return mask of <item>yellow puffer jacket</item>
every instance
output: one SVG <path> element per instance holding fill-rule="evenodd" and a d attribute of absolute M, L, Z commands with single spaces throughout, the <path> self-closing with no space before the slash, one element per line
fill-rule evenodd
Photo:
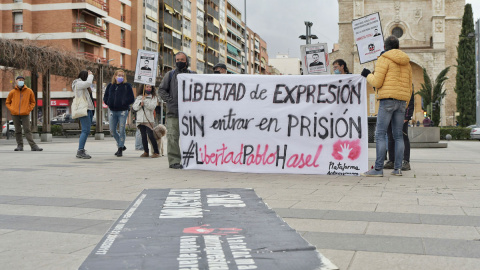
<path fill-rule="evenodd" d="M 407 54 L 397 49 L 393 49 L 384 53 L 379 57 L 375 67 L 375 71 L 367 76 L 367 82 L 377 89 L 378 96 L 377 99 L 384 99 L 391 98 L 405 101 L 409 103 L 412 92 L 412 69 L 410 64 L 410 60 Z"/>
<path fill-rule="evenodd" d="M 12 115 L 29 115 L 32 110 L 34 109 L 35 105 L 35 99 L 33 91 L 29 87 L 24 86 L 21 90 L 16 85 L 15 89 L 11 90 L 7 97 L 6 102 L 7 107 L 10 111 Z"/>

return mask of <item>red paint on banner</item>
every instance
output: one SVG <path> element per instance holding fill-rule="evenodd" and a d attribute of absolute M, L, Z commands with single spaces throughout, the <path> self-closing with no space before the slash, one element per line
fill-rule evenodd
<path fill-rule="evenodd" d="M 355 160 L 360 156 L 361 152 L 360 140 L 358 139 L 356 140 L 351 140 L 353 141 L 346 140 L 342 141 L 342 140 L 337 141 L 333 146 L 333 151 L 332 156 L 337 160 L 342 160 L 347 158 L 347 157 L 351 160 Z"/>

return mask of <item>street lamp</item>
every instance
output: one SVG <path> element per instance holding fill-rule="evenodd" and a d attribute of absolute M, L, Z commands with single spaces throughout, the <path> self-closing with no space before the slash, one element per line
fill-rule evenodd
<path fill-rule="evenodd" d="M 312 22 L 306 21 L 305 20 L 306 30 L 306 35 L 300 35 L 299 38 L 305 40 L 306 40 L 306 44 L 311 44 L 311 39 L 317 39 L 319 38 L 315 35 L 312 35 L 311 32 L 311 28 L 313 24 Z"/>
<path fill-rule="evenodd" d="M 475 39 L 475 51 L 476 73 L 476 126 L 480 128 L 480 20 L 479 18 L 475 24 L 475 31 L 474 35 Z"/>

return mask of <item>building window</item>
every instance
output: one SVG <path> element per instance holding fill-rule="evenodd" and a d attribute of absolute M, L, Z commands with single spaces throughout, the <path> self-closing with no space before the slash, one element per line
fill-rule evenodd
<path fill-rule="evenodd" d="M 393 28 L 392 32 L 392 36 L 393 35 L 398 38 L 401 38 L 403 35 L 403 30 L 402 28 L 397 26 L 398 27 Z"/>
<path fill-rule="evenodd" d="M 125 69 L 125 54 L 122 53 L 120 59 L 120 65 L 122 69 Z"/>
<path fill-rule="evenodd" d="M 158 31 L 158 24 L 154 21 L 148 18 L 146 18 L 146 29 L 155 33 L 155 35 Z"/>
<path fill-rule="evenodd" d="M 149 8 L 155 12 L 157 12 L 158 5 L 158 1 L 154 0 L 146 0 L 146 7 Z"/>
<path fill-rule="evenodd" d="M 125 36 L 125 30 L 123 29 L 121 29 L 121 46 L 124 47 L 125 47 L 126 43 Z"/>
<path fill-rule="evenodd" d="M 23 12 L 21 11 L 17 11 L 19 12 L 13 12 L 14 21 L 13 22 L 13 27 L 12 31 L 15 32 L 23 32 Z"/>
<path fill-rule="evenodd" d="M 183 3 L 183 9 L 187 11 L 189 13 L 191 13 L 191 2 L 188 0 L 184 0 Z"/>

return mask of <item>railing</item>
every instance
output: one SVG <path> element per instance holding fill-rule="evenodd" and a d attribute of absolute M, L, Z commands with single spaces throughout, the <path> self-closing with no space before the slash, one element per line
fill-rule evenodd
<path fill-rule="evenodd" d="M 242 19 L 237 16 L 239 15 L 234 14 L 232 11 L 228 10 L 227 10 L 227 15 L 234 19 L 234 20 L 236 23 L 241 25 L 242 20 L 240 20 Z"/>
<path fill-rule="evenodd" d="M 218 59 L 219 61 L 218 57 L 215 56 L 215 55 L 208 53 L 207 54 L 207 62 L 215 64 L 218 63 Z"/>
<path fill-rule="evenodd" d="M 173 67 L 175 66 L 174 62 L 174 58 L 173 54 L 167 53 L 168 52 L 163 52 L 163 65 L 167 65 L 168 66 Z"/>
<path fill-rule="evenodd" d="M 12 31 L 15 32 L 23 32 L 23 24 L 13 24 L 13 26 Z"/>
<path fill-rule="evenodd" d="M 219 19 L 219 12 L 217 11 L 209 5 L 207 5 L 207 14 L 209 14 L 214 17 L 214 18 Z"/>
<path fill-rule="evenodd" d="M 174 17 L 169 13 L 168 12 L 164 12 L 163 17 L 164 15 L 164 23 L 168 25 L 169 25 L 175 29 L 182 32 L 181 21 Z"/>
<path fill-rule="evenodd" d="M 169 45 L 169 46 L 173 46 L 173 42 L 172 35 L 168 33 L 164 32 L 162 33 L 163 39 L 163 43 Z"/>
<path fill-rule="evenodd" d="M 181 39 L 173 38 L 173 48 L 178 50 L 182 50 L 182 43 Z"/>
<path fill-rule="evenodd" d="M 238 47 L 242 47 L 242 43 L 237 40 L 227 36 L 227 41 L 232 44 L 237 46 Z"/>
<path fill-rule="evenodd" d="M 219 43 L 217 42 L 212 38 L 207 38 L 207 44 L 209 47 L 214 49 L 218 51 L 219 49 Z"/>
<path fill-rule="evenodd" d="M 240 68 L 228 63 L 227 64 L 227 68 L 232 71 L 239 73 L 241 73 L 241 69 Z"/>
<path fill-rule="evenodd" d="M 108 39 L 108 35 L 106 31 L 99 27 L 85 23 L 72 23 L 72 31 L 75 32 L 84 32 L 92 34 L 103 38 Z"/>
<path fill-rule="evenodd" d="M 212 22 L 208 21 L 207 20 L 206 27 L 207 25 L 207 30 L 208 30 L 215 34 L 219 35 L 219 28 L 215 26 Z"/>
<path fill-rule="evenodd" d="M 122 47 L 125 47 L 126 45 L 126 41 L 123 37 L 120 41 L 122 42 L 120 42 Z"/>
<path fill-rule="evenodd" d="M 164 3 L 172 7 L 176 10 L 180 12 L 181 10 L 182 12 L 182 5 L 180 1 L 176 0 L 165 0 Z"/>
<path fill-rule="evenodd" d="M 219 0 L 211 0 L 211 3 L 212 1 L 215 5 L 219 6 Z"/>
<path fill-rule="evenodd" d="M 102 0 L 73 0 L 73 3 L 84 2 L 82 3 L 87 3 L 96 7 L 104 11 L 108 12 L 108 7 L 107 3 Z"/>
<path fill-rule="evenodd" d="M 125 15 L 121 15 L 120 18 L 121 21 L 124 22 L 126 21 L 126 16 Z"/>
<path fill-rule="evenodd" d="M 107 63 L 107 59 L 93 54 L 92 53 L 84 52 L 77 52 L 77 56 L 96 63 L 103 63 L 103 64 Z"/>

